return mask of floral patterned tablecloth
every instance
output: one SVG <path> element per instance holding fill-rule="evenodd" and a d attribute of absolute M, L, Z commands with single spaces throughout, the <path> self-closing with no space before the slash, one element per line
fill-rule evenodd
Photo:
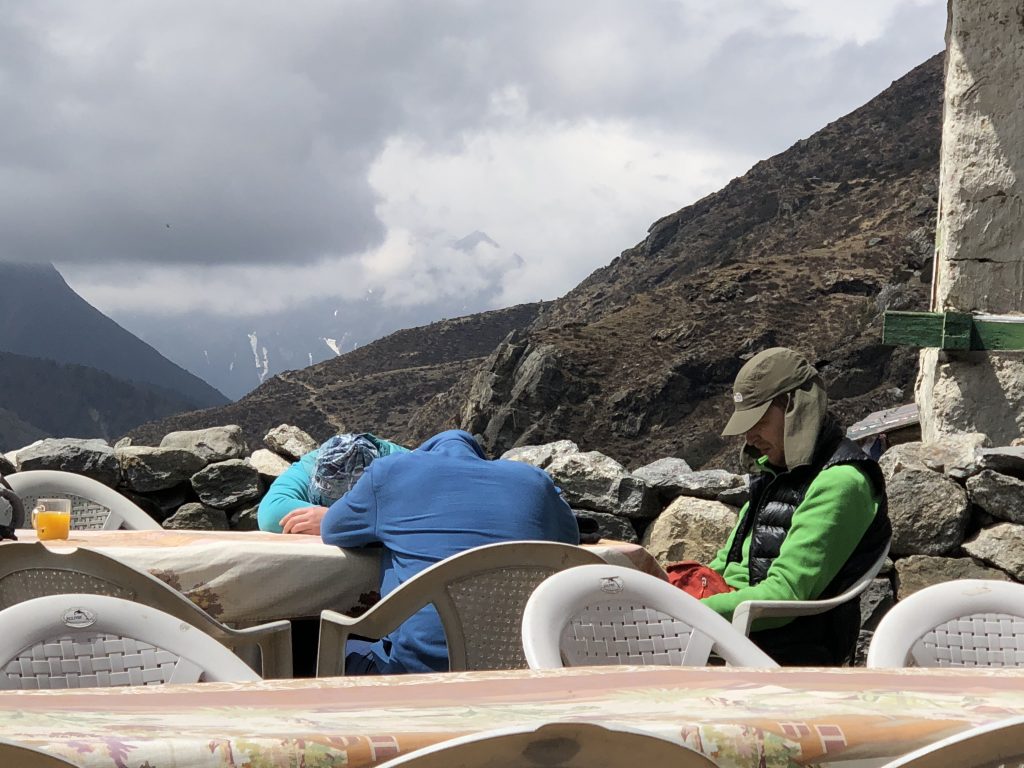
<path fill-rule="evenodd" d="M 396 677 L 342 678 L 72 691 L 0 692 L 0 737 L 31 745 L 91 768 L 216 768 L 290 766 L 370 766 L 406 752 L 450 738 L 497 728 L 559 720 L 620 724 L 683 740 L 723 766 L 799 766 L 841 759 L 890 758 L 975 725 L 1024 714 L 1024 670 L 950 670 L 778 669 L 606 667 L 549 671 L 473 672 Z"/>
<path fill-rule="evenodd" d="M 363 612 L 379 598 L 380 549 L 342 549 L 324 544 L 318 536 L 278 534 L 256 531 L 114 530 L 110 531 L 72 531 L 69 540 L 45 542 L 48 547 L 60 551 L 80 546 L 95 549 L 162 579 L 220 621 L 232 624 L 252 624 L 273 620 L 318 616 L 325 608 L 352 615 Z M 649 552 L 638 545 L 606 541 L 590 547 L 610 563 L 627 565 L 664 577 L 664 573 Z M 18 530 L 19 541 L 36 542 L 35 531 Z"/>

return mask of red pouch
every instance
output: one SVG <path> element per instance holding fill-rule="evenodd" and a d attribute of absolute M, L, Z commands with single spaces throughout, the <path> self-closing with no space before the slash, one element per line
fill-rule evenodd
<path fill-rule="evenodd" d="M 670 583 L 698 599 L 721 593 L 735 591 L 732 587 L 728 585 L 721 575 L 697 561 L 688 560 L 669 564 L 665 569 Z"/>

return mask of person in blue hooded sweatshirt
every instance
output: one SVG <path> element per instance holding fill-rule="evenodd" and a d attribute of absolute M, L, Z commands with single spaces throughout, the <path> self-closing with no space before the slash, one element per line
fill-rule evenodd
<path fill-rule="evenodd" d="M 418 572 L 452 555 L 482 545 L 519 540 L 541 540 L 579 544 L 579 528 L 570 508 L 545 471 L 523 463 L 506 460 L 487 460 L 476 440 L 464 430 L 449 430 L 432 437 L 410 453 L 381 457 L 368 467 L 351 490 L 329 508 L 322 521 L 321 533 L 324 543 L 346 548 L 380 544 L 383 548 L 380 592 L 383 598 Z M 415 614 L 384 640 L 374 643 L 349 642 L 346 652 L 346 674 L 382 674 L 447 671 L 448 659 L 443 630 L 435 609 L 428 607 Z"/>

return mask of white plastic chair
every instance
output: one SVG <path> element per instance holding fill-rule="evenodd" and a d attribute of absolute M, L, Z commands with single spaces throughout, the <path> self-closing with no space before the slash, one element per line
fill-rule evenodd
<path fill-rule="evenodd" d="M 671 766 L 675 768 L 715 768 L 715 763 L 694 750 L 676 741 L 620 726 L 613 727 L 581 722 L 558 722 L 523 728 L 500 729 L 449 740 L 399 757 L 382 764 L 378 768 L 631 768 L 640 763 L 651 766 Z"/>
<path fill-rule="evenodd" d="M 514 541 L 476 547 L 445 559 L 425 569 L 401 585 L 360 617 L 354 618 L 329 610 L 322 611 L 321 618 L 317 677 L 344 675 L 345 646 L 350 635 L 379 640 L 394 631 L 407 619 L 427 605 L 433 605 L 438 612 L 446 638 L 450 671 L 516 669 L 526 667 L 519 631 L 524 605 L 536 586 L 553 573 L 576 566 L 603 562 L 599 556 L 578 546 L 544 541 Z"/>
<path fill-rule="evenodd" d="M 214 639 L 189 624 L 153 608 L 113 597 L 84 594 L 67 594 L 36 598 L 0 611 L 0 625 L 5 629 L 0 635 L 0 688 L 29 690 L 148 685 L 208 681 L 255 681 L 261 679 L 245 663 Z"/>
<path fill-rule="evenodd" d="M 291 678 L 293 673 L 291 622 L 281 620 L 242 629 L 230 628 L 219 622 L 172 587 L 148 573 L 136 569 L 99 551 L 81 548 L 68 552 L 56 552 L 40 543 L 12 542 L 0 547 L 0 610 L 28 600 L 53 594 L 86 593 L 116 597 L 147 605 L 189 623 L 233 650 L 243 653 L 258 647 L 263 678 Z"/>
<path fill-rule="evenodd" d="M 109 530 L 122 528 L 144 530 L 158 530 L 162 527 L 144 511 L 127 498 L 92 478 L 69 472 L 50 470 L 30 470 L 5 476 L 12 488 L 22 500 L 28 515 L 38 498 L 56 497 L 70 499 L 72 508 L 71 528 L 77 530 Z"/>
<path fill-rule="evenodd" d="M 1004 768 L 1014 768 L 1024 763 L 1024 717 L 1015 717 L 974 728 L 944 739 L 908 754 L 884 765 L 883 768 Z"/>
<path fill-rule="evenodd" d="M 555 574 L 541 584 L 527 602 L 522 625 L 522 638 L 526 657 L 531 668 L 544 669 L 568 666 L 636 664 L 705 666 L 713 649 L 729 664 L 752 667 L 779 667 L 777 663 L 731 626 L 729 622 L 693 597 L 669 583 L 647 574 L 623 567 L 607 565 L 588 565 Z"/>
<path fill-rule="evenodd" d="M 799 601 L 771 600 L 750 600 L 740 603 L 733 612 L 732 625 L 744 635 L 749 635 L 754 621 L 763 618 L 793 618 L 824 613 L 859 597 L 867 588 L 884 565 L 889 549 L 889 543 L 879 557 L 855 583 L 842 593 L 832 598 L 815 600 Z"/>
<path fill-rule="evenodd" d="M 876 629 L 868 651 L 867 666 L 879 668 L 961 666 L 1024 667 L 1024 585 L 999 581 L 964 579 L 933 585 L 921 590 L 898 602 L 883 618 Z"/>
<path fill-rule="evenodd" d="M 0 765 L 16 768 L 78 768 L 76 764 L 34 748 L 8 741 L 0 741 Z"/>

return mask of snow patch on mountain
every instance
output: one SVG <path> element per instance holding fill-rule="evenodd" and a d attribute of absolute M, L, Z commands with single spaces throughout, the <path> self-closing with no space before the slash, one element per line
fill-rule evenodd
<path fill-rule="evenodd" d="M 269 355 L 266 346 L 260 347 L 258 337 L 255 332 L 250 332 L 248 336 L 254 359 L 256 370 L 260 383 L 263 383 L 269 371 Z"/>

